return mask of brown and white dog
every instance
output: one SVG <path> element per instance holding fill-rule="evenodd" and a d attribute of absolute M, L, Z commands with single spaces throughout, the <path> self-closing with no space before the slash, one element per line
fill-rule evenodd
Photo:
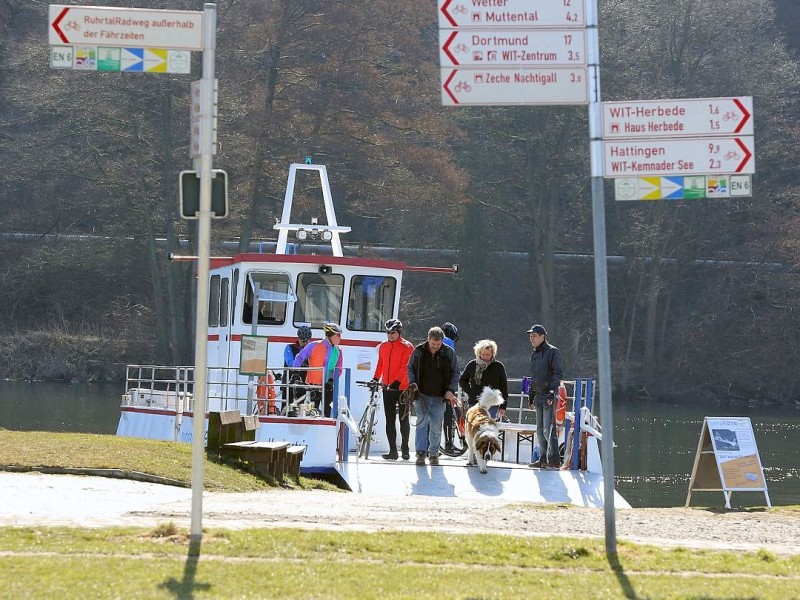
<path fill-rule="evenodd" d="M 468 450 L 467 466 L 476 464 L 476 459 L 481 473 L 487 473 L 487 462 L 495 452 L 499 452 L 501 448 L 497 426 L 489 414 L 488 409 L 493 406 L 499 406 L 505 401 L 499 391 L 489 387 L 484 387 L 477 404 L 470 408 L 466 413 L 465 434 Z"/>

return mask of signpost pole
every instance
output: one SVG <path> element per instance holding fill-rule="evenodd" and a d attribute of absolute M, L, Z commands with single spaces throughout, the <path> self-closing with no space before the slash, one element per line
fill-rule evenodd
<path fill-rule="evenodd" d="M 190 542 L 197 548 L 202 536 L 202 498 L 204 481 L 205 439 L 205 422 L 207 383 L 207 332 L 210 248 L 213 142 L 213 116 L 216 34 L 216 4 L 206 2 L 204 9 L 202 84 L 201 102 L 203 107 L 200 119 L 200 194 L 198 230 L 197 293 L 196 304 L 194 396 L 191 487 L 192 491 Z"/>
<path fill-rule="evenodd" d="M 607 556 L 616 556 L 616 533 L 614 499 L 613 417 L 611 390 L 610 348 L 605 213 L 603 167 L 601 88 L 600 83 L 600 65 L 597 0 L 589 0 L 587 8 L 588 62 L 590 84 L 589 109 L 592 202 L 597 335 L 598 361 L 598 383 L 600 403 L 600 418 L 602 425 L 602 438 L 601 442 L 604 489 L 605 542 Z"/>

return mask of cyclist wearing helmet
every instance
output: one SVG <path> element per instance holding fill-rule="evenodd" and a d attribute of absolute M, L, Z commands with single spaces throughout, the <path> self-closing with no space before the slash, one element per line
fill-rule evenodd
<path fill-rule="evenodd" d="M 442 328 L 445 335 L 444 343 L 446 344 L 455 350 L 455 342 L 457 342 L 459 338 L 458 331 L 457 327 L 453 323 L 449 322 L 445 322 Z"/>
<path fill-rule="evenodd" d="M 445 439 L 445 451 L 450 452 L 455 450 L 453 443 L 455 433 L 453 429 L 454 417 L 453 407 L 449 402 L 445 407 L 443 427 L 443 432 Z M 441 328 L 445 336 L 444 343 L 455 351 L 456 349 L 455 343 L 459 339 L 457 326 L 450 322 L 445 322 Z"/>
<path fill-rule="evenodd" d="M 306 324 L 301 324 L 297 330 L 297 341 L 286 345 L 284 352 L 284 367 L 292 367 L 294 360 L 297 355 L 308 343 L 313 335 L 310 326 Z M 287 369 L 285 373 L 285 381 L 294 384 L 305 382 L 305 371 L 291 371 Z M 303 393 L 302 389 L 298 388 L 287 388 L 284 393 L 284 398 L 286 398 L 291 402 Z"/>
<path fill-rule="evenodd" d="M 306 380 L 308 384 L 319 386 L 324 385 L 324 395 L 325 401 L 321 411 L 326 417 L 330 417 L 331 411 L 334 382 L 340 375 L 342 371 L 342 355 L 339 347 L 342 333 L 340 327 L 334 323 L 326 323 L 322 329 L 325 336 L 323 340 L 310 343 L 298 353 L 293 362 L 293 368 L 301 367 L 306 360 L 311 370 L 307 371 Z M 314 402 L 319 406 L 319 402 L 322 397 L 319 390 L 314 389 L 311 395 Z"/>
<path fill-rule="evenodd" d="M 399 403 L 401 394 L 408 386 L 407 364 L 414 349 L 412 344 L 402 337 L 403 323 L 398 319 L 389 319 L 384 325 L 387 335 L 387 339 L 378 345 L 378 360 L 373 377 L 373 381 L 379 381 L 388 386 L 383 392 L 383 400 L 386 419 L 386 433 L 389 444 L 389 452 L 381 456 L 387 460 L 398 460 L 397 443 L 396 420 L 398 414 L 398 406 L 401 406 L 399 413 L 401 440 L 401 451 L 403 460 L 410 459 L 409 444 L 410 427 L 409 415 Z"/>

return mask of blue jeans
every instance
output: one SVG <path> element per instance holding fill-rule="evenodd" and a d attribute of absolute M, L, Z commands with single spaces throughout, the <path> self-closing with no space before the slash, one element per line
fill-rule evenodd
<path fill-rule="evenodd" d="M 419 393 L 415 401 L 416 417 L 415 450 L 426 454 L 431 457 L 439 456 L 442 432 L 442 426 L 446 402 L 443 397 L 429 396 Z"/>
<path fill-rule="evenodd" d="M 550 406 L 546 406 L 547 398 L 546 394 L 537 394 L 534 398 L 534 406 L 536 413 L 537 436 L 540 450 L 540 457 L 543 462 L 554 464 L 560 463 L 555 417 L 555 410 L 556 406 L 555 399 Z"/>

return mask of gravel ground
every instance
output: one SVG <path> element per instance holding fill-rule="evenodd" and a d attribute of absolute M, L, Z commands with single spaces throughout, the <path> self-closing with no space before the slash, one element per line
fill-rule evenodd
<path fill-rule="evenodd" d="M 240 529 L 276 526 L 373 531 L 436 531 L 540 536 L 555 535 L 604 538 L 605 510 L 522 503 L 490 499 L 478 502 L 460 498 L 409 496 L 401 497 L 315 491 L 271 490 L 263 492 L 239 494 L 207 492 L 203 494 L 203 527 Z M 101 527 L 117 525 L 155 526 L 169 521 L 188 528 L 191 520 L 191 490 L 155 484 L 96 477 L 0 472 L 0 526 L 55 525 Z M 615 518 L 618 539 L 662 546 L 756 551 L 763 548 L 780 555 L 800 555 L 800 512 L 784 510 L 729 511 L 674 508 L 640 509 L 617 510 Z"/>

